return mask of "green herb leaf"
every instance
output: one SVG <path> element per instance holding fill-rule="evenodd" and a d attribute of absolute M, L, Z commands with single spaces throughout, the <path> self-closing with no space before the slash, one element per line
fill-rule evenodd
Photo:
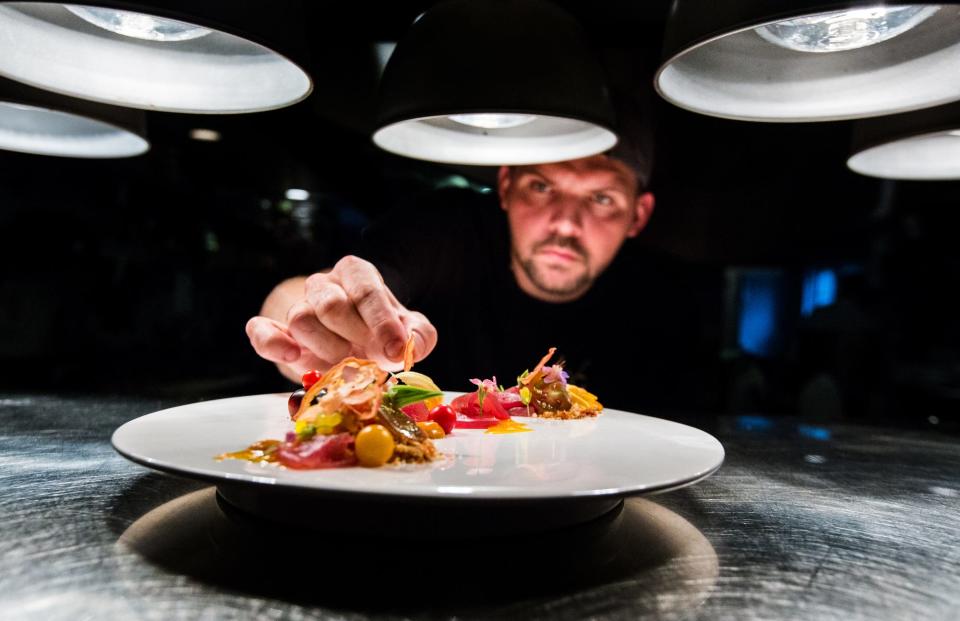
<path fill-rule="evenodd" d="M 442 396 L 442 392 L 435 391 L 406 385 L 395 385 L 388 390 L 384 395 L 384 399 L 394 408 L 399 409 L 411 404 L 432 398 Z"/>

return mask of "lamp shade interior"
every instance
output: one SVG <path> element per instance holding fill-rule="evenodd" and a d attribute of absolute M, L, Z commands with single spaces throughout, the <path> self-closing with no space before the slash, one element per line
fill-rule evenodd
<path fill-rule="evenodd" d="M 881 144 L 865 149 L 851 156 L 847 163 L 848 167 L 855 172 L 869 176 L 901 180 L 947 180 L 960 179 L 960 125 L 954 130 L 940 131 L 906 137 Z"/>
<path fill-rule="evenodd" d="M 618 141 L 613 129 L 615 119 L 602 66 L 578 22 L 558 5 L 542 0 L 450 0 L 436 4 L 413 23 L 387 62 L 380 83 L 377 128 L 372 136 L 375 144 L 392 153 L 429 161 L 469 165 L 513 165 L 566 160 L 589 156 L 611 149 Z"/>
<path fill-rule="evenodd" d="M 574 159 L 596 154 L 612 148 L 617 142 L 616 134 L 606 128 L 584 121 L 550 116 L 536 115 L 522 124 L 504 127 L 483 127 L 466 124 L 444 115 L 397 122 L 380 129 L 373 136 L 374 142 L 382 148 L 396 154 L 430 161 L 474 165 L 520 165 Z"/>
<path fill-rule="evenodd" d="M 240 113 L 273 109 L 294 103 L 308 96 L 312 86 L 309 76 L 291 60 L 259 44 L 225 32 L 143 14 L 111 11 L 124 19 L 110 20 L 111 10 L 95 11 L 96 7 L 68 7 L 59 3 L 0 3 L 0 74 L 36 87 L 84 99 L 135 108 L 188 113 Z"/>
<path fill-rule="evenodd" d="M 862 44 L 843 45 L 851 39 L 837 36 L 834 47 L 824 44 L 806 51 L 790 48 L 789 28 L 773 28 L 778 24 L 790 24 L 783 19 L 761 21 L 721 35 L 694 41 L 673 51 L 657 73 L 655 84 L 662 97 L 683 108 L 710 115 L 740 120 L 794 122 L 851 119 L 903 112 L 960 100 L 960 82 L 954 78 L 960 62 L 960 6 L 920 6 L 913 19 Z M 850 31 L 854 34 L 858 25 L 854 19 Z"/>
<path fill-rule="evenodd" d="M 135 156 L 148 150 L 149 144 L 143 137 L 119 126 L 81 115 L 32 105 L 0 101 L 0 149 L 36 154 L 84 158 L 113 158 Z"/>

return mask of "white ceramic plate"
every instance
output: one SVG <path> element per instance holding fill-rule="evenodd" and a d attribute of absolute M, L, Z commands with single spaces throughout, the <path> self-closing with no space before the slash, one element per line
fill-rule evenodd
<path fill-rule="evenodd" d="M 597 418 L 569 421 L 520 418 L 533 432 L 497 435 L 478 430 L 457 430 L 449 437 L 435 441 L 444 458 L 432 464 L 393 466 L 371 469 L 359 467 L 306 471 L 288 470 L 273 464 L 257 464 L 239 460 L 215 461 L 215 455 L 240 450 L 261 439 L 282 437 L 293 428 L 287 412 L 287 394 L 270 394 L 196 403 L 148 414 L 117 428 L 111 441 L 118 452 L 132 461 L 152 468 L 216 482 L 237 482 L 291 488 L 308 493 L 343 492 L 425 498 L 531 499 L 621 496 L 659 491 L 689 485 L 713 473 L 725 458 L 722 445 L 711 435 L 691 427 L 661 419 L 607 409 Z M 459 393 L 446 393 L 450 399 Z"/>

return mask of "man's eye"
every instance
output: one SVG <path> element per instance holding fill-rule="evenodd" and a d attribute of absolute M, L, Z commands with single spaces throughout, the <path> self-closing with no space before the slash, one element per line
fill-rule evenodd
<path fill-rule="evenodd" d="M 533 191 L 538 192 L 545 192 L 549 189 L 546 183 L 539 181 L 533 181 L 530 186 Z"/>
<path fill-rule="evenodd" d="M 601 205 L 610 205 L 613 203 L 613 199 L 609 196 L 605 194 L 597 194 L 593 197 L 595 202 Z"/>

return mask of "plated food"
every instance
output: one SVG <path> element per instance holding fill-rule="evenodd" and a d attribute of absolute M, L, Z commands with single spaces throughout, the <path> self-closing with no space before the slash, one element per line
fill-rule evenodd
<path fill-rule="evenodd" d="M 537 417 L 555 419 L 573 419 L 597 416 L 603 409 L 595 396 L 583 389 L 568 383 L 568 377 L 561 364 L 546 365 L 556 351 L 552 347 L 533 369 L 520 375 L 515 385 L 505 388 L 493 379 L 471 379 L 477 390 L 456 398 L 448 405 L 442 404 L 443 394 L 429 376 L 412 371 L 412 339 L 405 350 L 404 372 L 392 374 L 384 371 L 373 361 L 352 357 L 344 359 L 325 373 L 310 371 L 303 375 L 301 387 L 289 397 L 288 406 L 294 427 L 283 440 L 262 440 L 240 451 L 220 455 L 216 459 L 240 459 L 278 464 L 293 469 L 316 469 L 354 466 L 377 467 L 389 464 L 423 464 L 436 460 L 440 454 L 432 440 L 442 438 L 458 429 L 483 429 L 493 434 L 528 432 L 530 428 L 512 417 Z"/>
<path fill-rule="evenodd" d="M 496 377 L 487 380 L 471 379 L 472 383 L 478 387 L 476 391 L 456 398 L 451 405 L 456 412 L 468 418 L 470 427 L 485 427 L 515 416 L 521 417 L 526 416 L 553 419 L 577 419 L 597 416 L 603 409 L 596 396 L 577 386 L 568 383 L 568 376 L 561 363 L 546 366 L 557 348 L 551 348 L 532 371 L 525 371 L 518 377 L 516 385 L 506 388 L 496 382 Z"/>

